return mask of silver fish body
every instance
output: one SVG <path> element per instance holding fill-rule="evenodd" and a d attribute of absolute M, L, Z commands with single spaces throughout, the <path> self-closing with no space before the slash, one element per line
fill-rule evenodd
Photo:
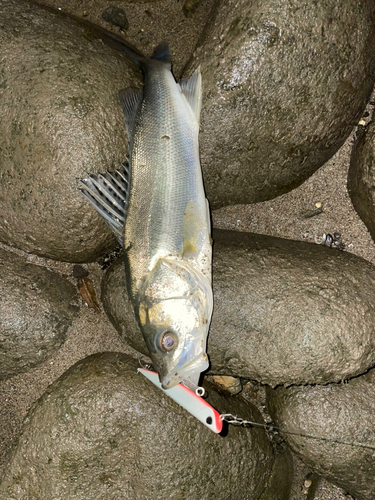
<path fill-rule="evenodd" d="M 209 207 L 205 196 L 199 157 L 198 135 L 201 92 L 201 78 L 199 69 L 188 79 L 176 83 L 170 68 L 170 63 L 165 60 L 151 59 L 142 65 L 145 79 L 143 92 L 128 89 L 120 93 L 129 139 L 129 166 L 122 175 L 129 184 L 125 197 L 124 216 L 117 209 L 106 206 L 104 216 L 119 235 L 122 219 L 126 219 L 123 241 L 125 252 L 125 269 L 128 288 L 143 335 L 163 387 L 168 389 L 183 381 L 187 385 L 196 386 L 202 371 L 208 368 L 206 345 L 213 304 L 211 280 L 211 262 L 212 256 Z M 106 196 L 106 185 L 117 179 L 113 173 L 98 177 L 92 176 L 83 182 L 87 189 L 83 191 L 99 212 L 98 200 L 103 195 L 119 203 L 121 190 L 114 187 Z"/>
<path fill-rule="evenodd" d="M 149 351 L 164 388 L 172 387 L 182 380 L 193 376 L 197 384 L 200 373 L 209 367 L 205 350 L 209 324 L 212 312 L 210 217 L 204 191 L 199 156 L 198 134 L 199 126 L 197 117 L 199 113 L 201 78 L 198 71 L 194 76 L 194 110 L 190 105 L 180 86 L 175 81 L 167 62 L 152 60 L 147 68 L 142 102 L 137 111 L 131 142 L 131 164 L 132 174 L 124 243 L 127 264 L 126 269 L 129 288 Z"/>

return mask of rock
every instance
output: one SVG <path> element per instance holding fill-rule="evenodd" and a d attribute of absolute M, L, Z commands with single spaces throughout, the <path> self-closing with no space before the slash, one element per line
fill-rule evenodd
<path fill-rule="evenodd" d="M 355 209 L 369 231 L 375 241 L 375 181 L 373 165 L 375 158 L 375 127 L 373 123 L 370 123 L 366 131 L 360 135 L 359 139 L 354 144 L 352 150 L 347 185 L 350 197 Z"/>
<path fill-rule="evenodd" d="M 113 6 L 108 6 L 103 12 L 101 17 L 105 21 L 109 23 L 117 26 L 126 31 L 128 29 L 129 25 L 126 15 L 123 9 Z"/>
<path fill-rule="evenodd" d="M 206 191 L 212 207 L 217 208 L 227 205 L 259 202 L 273 198 L 298 186 L 329 159 L 337 151 L 358 121 L 373 87 L 375 54 L 374 3 L 351 0 L 341 3 L 331 0 L 317 1 L 277 0 L 223 0 L 218 3 L 216 12 L 185 72 L 185 78 L 200 64 L 202 73 L 203 89 L 200 141 L 200 151 Z"/>
<path fill-rule="evenodd" d="M 84 267 L 80 265 L 74 265 L 73 268 L 72 273 L 74 278 L 78 279 L 85 278 L 89 275 L 89 271 Z"/>
<path fill-rule="evenodd" d="M 24 372 L 45 361 L 55 353 L 65 340 L 66 331 L 79 311 L 77 291 L 72 284 L 60 276 L 42 267 L 27 263 L 22 259 L 14 254 L 0 249 L 0 379 L 5 379 L 19 373 Z"/>
<path fill-rule="evenodd" d="M 375 293 L 375 268 L 368 262 L 354 255 L 319 245 L 254 234 L 220 230 L 214 230 L 213 276 L 214 310 L 207 347 L 212 373 L 247 378 L 274 386 L 280 385 L 337 382 L 363 373 L 375 364 L 375 306 L 373 298 Z M 147 350 L 126 293 L 123 261 L 118 261 L 105 275 L 102 286 L 102 297 L 104 308 L 115 327 L 131 346 L 145 354 Z"/>
<path fill-rule="evenodd" d="M 242 390 L 242 385 L 240 379 L 235 377 L 219 375 L 214 375 L 216 376 L 212 376 L 210 382 L 215 386 L 224 391 L 226 391 L 233 395 L 239 394 Z"/>
<path fill-rule="evenodd" d="M 375 364 L 375 305 L 372 298 L 375 292 L 375 267 L 368 262 L 354 255 L 319 245 L 233 231 L 214 231 L 213 283 L 214 293 L 214 313 L 208 341 L 208 351 L 213 371 L 217 373 L 237 375 L 271 385 L 337 382 L 364 372 Z"/>
<path fill-rule="evenodd" d="M 245 429 L 231 426 L 226 436 L 216 435 L 165 395 L 145 378 L 137 374 L 138 363 L 122 353 L 104 353 L 93 355 L 77 363 L 49 387 L 47 391 L 34 405 L 25 420 L 23 430 L 6 469 L 0 489 L 0 497 L 9 500 L 37 498 L 67 498 L 85 500 L 102 498 L 136 500 L 141 499 L 226 499 L 230 498 L 256 500 L 269 488 L 268 478 L 278 468 L 269 442 L 263 429 Z M 261 420 L 260 414 L 243 400 L 233 397 L 226 398 L 210 390 L 212 402 L 217 409 L 246 414 L 257 421 Z M 281 490 L 287 482 L 289 478 L 282 478 Z M 288 454 L 283 462 L 290 460 Z"/>
<path fill-rule="evenodd" d="M 9 245 L 43 256 L 59 260 L 78 262 L 91 261 L 114 246 L 115 240 L 103 221 L 78 191 L 79 184 L 77 180 L 88 172 L 106 171 L 119 167 L 127 155 L 127 138 L 121 109 L 118 100 L 118 91 L 125 87 L 142 85 L 141 75 L 122 54 L 104 45 L 101 40 L 71 19 L 56 15 L 24 1 L 4 0 L 0 6 L 1 25 L 0 40 L 2 51 L 0 66 L 0 112 L 1 132 L 0 137 L 0 208 L 2 215 L 0 222 L 0 240 Z"/>
<path fill-rule="evenodd" d="M 375 369 L 365 375 L 355 378 L 344 384 L 331 384 L 327 386 L 313 386 L 281 388 L 269 391 L 269 409 L 277 425 L 286 431 L 307 434 L 321 439 L 311 439 L 306 437 L 281 433 L 292 449 L 310 468 L 346 490 L 358 500 L 372 500 L 375 496 L 375 464 L 374 460 L 375 440 Z"/>
<path fill-rule="evenodd" d="M 307 489 L 307 496 L 311 491 L 314 487 L 313 495 L 315 496 L 311 497 L 315 500 L 325 500 L 329 499 L 340 500 L 354 500 L 352 496 L 347 493 L 344 489 L 338 487 L 330 482 L 319 476 L 317 482 Z M 306 498 L 305 496 L 303 500 Z"/>

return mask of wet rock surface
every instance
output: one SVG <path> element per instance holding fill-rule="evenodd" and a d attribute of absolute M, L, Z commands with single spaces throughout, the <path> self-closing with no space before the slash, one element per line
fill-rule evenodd
<path fill-rule="evenodd" d="M 201 160 L 207 194 L 213 209 L 232 204 L 252 203 L 273 198 L 299 185 L 321 166 L 338 150 L 360 117 L 373 85 L 374 73 L 374 9 L 372 1 L 359 3 L 354 0 L 339 4 L 331 0 L 317 2 L 310 0 L 302 4 L 297 0 L 290 1 L 258 0 L 253 2 L 232 0 L 218 3 L 215 17 L 204 32 L 204 36 L 184 74 L 188 75 L 201 64 L 203 89 L 200 142 Z"/>
<path fill-rule="evenodd" d="M 60 276 L 44 268 L 31 264 L 26 263 L 14 254 L 0 249 L 0 379 L 5 379 L 28 370 L 45 361 L 53 355 L 64 341 L 66 332 L 79 310 L 77 292 L 72 284 Z"/>
<path fill-rule="evenodd" d="M 209 334 L 207 351 L 210 359 L 212 373 L 237 376 L 257 380 L 268 385 L 336 382 L 363 373 L 375 363 L 374 335 L 375 307 L 372 300 L 375 290 L 375 269 L 370 263 L 353 255 L 326 247 L 248 233 L 214 230 L 213 279 L 214 301 L 215 306 Z M 131 346 L 147 355 L 147 350 L 126 293 L 123 261 L 119 261 L 108 272 L 103 282 L 102 297 L 105 310 L 116 328 Z"/>
<path fill-rule="evenodd" d="M 123 9 L 117 7 L 111 6 L 106 8 L 103 12 L 101 17 L 105 21 L 118 27 L 123 30 L 128 30 L 129 24 L 126 15 Z"/>
<path fill-rule="evenodd" d="M 105 0 L 63 0 L 40 0 L 42 4 L 90 21 L 118 33 L 119 25 L 126 31 L 125 39 L 143 53 L 150 56 L 157 45 L 163 42 L 168 43 L 172 56 L 173 72 L 177 79 L 181 78 L 182 72 L 191 56 L 208 21 L 213 17 L 211 13 L 215 4 L 215 0 L 162 0 L 142 2 L 126 1 L 116 2 L 115 6 L 110 4 Z M 120 18 L 114 17 L 103 19 L 103 13 L 108 9 L 119 9 L 123 11 L 128 21 L 127 26 L 122 13 Z"/>
<path fill-rule="evenodd" d="M 375 239 L 375 199 L 374 195 L 375 189 L 375 175 L 374 171 L 375 153 L 375 127 L 373 122 L 368 125 L 367 131 L 362 131 L 362 133 L 354 145 L 351 156 L 350 166 L 348 174 L 348 190 L 354 207 L 369 231 L 373 239 Z"/>
<path fill-rule="evenodd" d="M 101 498 L 112 499 L 203 499 L 258 499 L 270 489 L 269 475 L 280 477 L 277 471 L 286 470 L 290 473 L 290 456 L 286 455 L 282 463 L 274 464 L 275 458 L 265 432 L 261 429 L 240 429 L 232 426 L 224 437 L 215 434 L 182 409 L 145 378 L 136 373 L 138 362 L 120 353 L 105 353 L 91 356 L 73 366 L 47 390 L 28 414 L 18 444 L 15 448 L 0 489 L 1 498 L 18 499 L 65 497 L 85 500 Z M 210 401 L 217 409 L 245 414 L 256 421 L 261 421 L 260 414 L 242 399 L 221 396 L 210 389 Z M 282 492 L 289 480 L 282 478 L 280 487 Z M 277 498 L 288 498 L 288 487 L 285 494 Z"/>
<path fill-rule="evenodd" d="M 40 255 L 60 260 L 81 262 L 93 260 L 114 245 L 115 240 L 104 223 L 78 191 L 79 184 L 77 180 L 88 172 L 104 171 L 118 168 L 124 160 L 127 152 L 127 138 L 122 114 L 118 100 L 118 89 L 142 84 L 140 75 L 122 54 L 110 49 L 88 31 L 72 20 L 59 17 L 27 2 L 6 0 L 0 4 L 2 58 L 0 64 L 0 106 L 1 112 L 0 169 L 0 240 L 7 244 Z"/>
<path fill-rule="evenodd" d="M 312 469 L 347 491 L 358 500 L 372 500 L 375 495 L 375 464 L 373 459 L 375 446 L 375 425 L 374 412 L 375 390 L 375 369 L 365 375 L 355 378 L 344 384 L 331 384 L 327 386 L 279 388 L 275 390 L 269 390 L 269 409 L 278 426 L 287 431 L 312 435 L 322 439 L 310 439 L 306 437 L 284 434 L 284 438 L 295 453 Z M 342 441 L 341 443 L 329 441 L 330 440 Z"/>
<path fill-rule="evenodd" d="M 370 263 L 353 255 L 326 247 L 247 233 L 214 231 L 213 285 L 216 311 L 213 316 L 208 343 L 208 348 L 213 371 L 222 372 L 230 370 L 235 375 L 244 370 L 241 375 L 273 386 L 283 384 L 325 383 L 342 380 L 362 373 L 374 364 L 374 318 L 375 310 L 372 299 L 375 288 L 375 269 Z"/>

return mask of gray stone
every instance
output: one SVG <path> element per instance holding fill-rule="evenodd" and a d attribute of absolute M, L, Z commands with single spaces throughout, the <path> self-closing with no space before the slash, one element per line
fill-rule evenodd
<path fill-rule="evenodd" d="M 121 109 L 118 100 L 118 91 L 125 87 L 142 85 L 141 75 L 122 54 L 103 45 L 102 41 L 71 19 L 59 17 L 28 2 L 11 0 L 3 0 L 0 6 L 1 27 L 0 38 L 2 53 L 0 64 L 0 120 L 1 124 L 0 145 L 0 240 L 8 244 L 39 255 L 61 260 L 79 262 L 93 260 L 114 245 L 115 240 L 106 226 L 77 189 L 79 185 L 77 179 L 89 172 L 105 171 L 119 167 L 127 155 L 127 138 Z"/>
<path fill-rule="evenodd" d="M 91 356 L 77 363 L 49 387 L 46 393 L 36 402 L 26 418 L 18 443 L 14 448 L 0 487 L 0 497 L 9 500 L 39 498 L 66 498 L 78 500 L 103 499 L 151 500 L 180 499 L 240 499 L 258 500 L 269 488 L 268 477 L 274 474 L 275 457 L 263 428 L 244 429 L 232 426 L 224 436 L 214 434 L 137 372 L 138 363 L 122 353 L 104 353 Z M 237 412 L 257 421 L 262 421 L 259 412 L 240 398 L 221 396 L 210 389 L 210 402 L 220 411 Z M 290 478 L 284 477 L 280 486 L 281 491 Z M 279 497 L 271 496 L 267 498 L 289 498 L 288 494 Z M 291 458 L 286 455 L 285 463 Z"/>
<path fill-rule="evenodd" d="M 269 391 L 269 409 L 277 425 L 287 431 L 317 437 L 313 439 L 304 436 L 282 433 L 284 438 L 295 453 L 313 470 L 347 491 L 358 500 L 373 500 L 375 496 L 375 463 L 374 459 L 375 441 L 375 369 L 365 375 L 355 378 L 344 384 L 332 384 L 325 386 L 314 386 L 279 388 Z"/>
<path fill-rule="evenodd" d="M 354 207 L 375 241 L 375 175 L 374 171 L 375 157 L 375 128 L 374 123 L 370 123 L 366 131 L 363 132 L 353 146 L 351 155 L 347 186 Z"/>
<path fill-rule="evenodd" d="M 129 24 L 124 10 L 114 6 L 108 6 L 103 12 L 101 17 L 105 21 L 111 24 L 118 26 L 123 30 L 127 31 Z"/>
<path fill-rule="evenodd" d="M 5 379 L 19 373 L 24 372 L 45 361 L 54 354 L 65 340 L 66 332 L 79 310 L 77 291 L 71 283 L 57 274 L 42 267 L 27 263 L 13 253 L 0 250 L 0 379 Z"/>
<path fill-rule="evenodd" d="M 318 245 L 247 233 L 219 230 L 214 230 L 213 276 L 214 312 L 209 334 L 207 351 L 210 359 L 212 373 L 244 377 L 274 386 L 281 384 L 296 384 L 337 382 L 363 373 L 375 364 L 375 267 L 368 262 L 349 253 Z M 147 350 L 126 293 L 123 261 L 119 261 L 107 272 L 102 285 L 102 299 L 105 310 L 115 327 L 131 346 L 146 355 Z"/>
<path fill-rule="evenodd" d="M 200 143 L 201 159 L 206 189 L 212 208 L 218 208 L 225 205 L 257 202 L 273 198 L 298 186 L 329 159 L 337 151 L 358 121 L 371 91 L 374 81 L 375 41 L 374 2 L 324 0 L 320 1 L 278 0 L 223 0 L 218 3 L 216 13 L 185 72 L 186 77 L 200 64 L 203 78 L 203 92 Z"/>

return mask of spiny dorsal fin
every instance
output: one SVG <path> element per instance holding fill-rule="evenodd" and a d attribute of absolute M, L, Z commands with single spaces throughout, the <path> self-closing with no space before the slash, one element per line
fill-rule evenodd
<path fill-rule="evenodd" d="M 196 119 L 199 125 L 200 117 L 201 106 L 202 84 L 202 79 L 200 71 L 200 66 L 195 71 L 190 78 L 180 80 L 178 83 L 182 93 L 185 97 L 194 114 Z"/>
<path fill-rule="evenodd" d="M 163 42 L 157 46 L 154 50 L 153 55 L 152 53 L 151 59 L 162 61 L 167 63 L 171 63 L 171 57 L 169 49 L 167 42 Z"/>
<path fill-rule="evenodd" d="M 107 171 L 105 175 L 99 174 L 89 174 L 87 179 L 79 179 L 83 186 L 80 190 L 97 211 L 104 219 L 107 224 L 114 233 L 121 245 L 123 245 L 123 239 L 127 208 L 130 190 L 130 183 L 131 171 L 128 159 L 120 169 L 110 172 Z"/>
<path fill-rule="evenodd" d="M 119 92 L 119 100 L 121 105 L 125 120 L 126 129 L 128 134 L 129 142 L 133 134 L 136 115 L 139 106 L 143 98 L 143 90 L 141 89 L 126 88 Z"/>

